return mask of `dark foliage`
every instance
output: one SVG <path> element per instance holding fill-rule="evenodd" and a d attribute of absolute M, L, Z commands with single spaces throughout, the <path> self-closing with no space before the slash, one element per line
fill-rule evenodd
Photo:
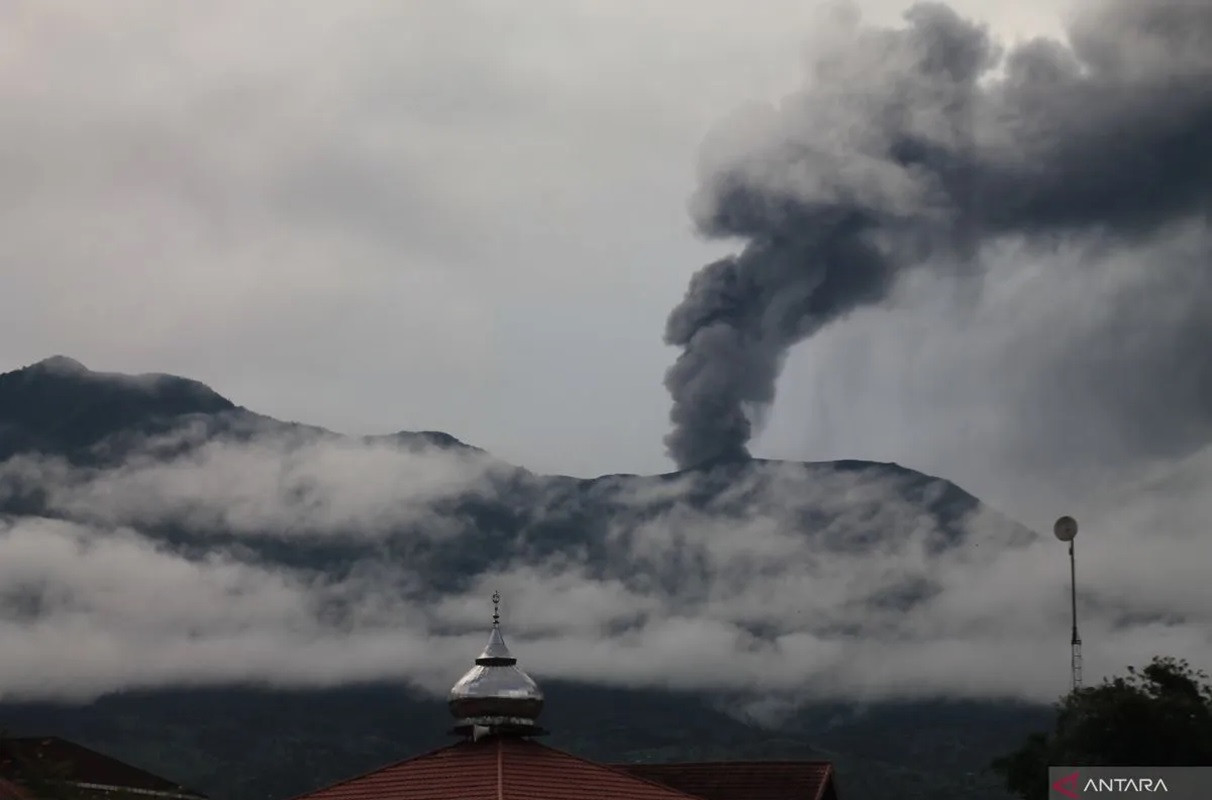
<path fill-rule="evenodd" d="M 1047 800 L 1047 766 L 1212 766 L 1212 689 L 1204 672 L 1193 669 L 1186 661 L 1158 657 L 1141 669 L 1129 667 L 1125 676 L 1106 679 L 1101 685 L 1071 691 L 1057 706 L 1052 733 L 1032 733 L 1018 749 L 993 762 L 993 769 L 1002 777 L 1008 789 L 1025 800 Z"/>

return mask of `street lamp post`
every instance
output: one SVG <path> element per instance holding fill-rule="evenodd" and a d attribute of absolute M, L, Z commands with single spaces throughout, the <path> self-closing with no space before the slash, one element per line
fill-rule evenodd
<path fill-rule="evenodd" d="M 1082 682 L 1082 664 L 1081 641 L 1078 631 L 1076 607 L 1075 548 L 1074 541 L 1078 528 L 1076 520 L 1070 516 L 1061 516 L 1054 525 L 1054 533 L 1057 539 L 1068 544 L 1071 581 L 1071 617 L 1072 621 L 1071 638 L 1071 660 L 1072 688 L 1076 690 L 1081 688 Z"/>

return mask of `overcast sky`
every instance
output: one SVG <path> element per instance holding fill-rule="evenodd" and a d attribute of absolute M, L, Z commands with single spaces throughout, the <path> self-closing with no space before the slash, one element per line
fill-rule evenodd
<path fill-rule="evenodd" d="M 798 85 L 820 11 L 812 2 L 622 4 L 549 2 L 506 11 L 489 3 L 310 3 L 292 5 L 232 0 L 197 9 L 153 3 L 6 3 L 1 73 L 0 368 L 11 369 L 57 352 L 73 356 L 95 369 L 186 374 L 263 413 L 358 433 L 438 428 L 534 469 L 583 475 L 668 469 L 662 443 L 670 403 L 661 379 L 675 352 L 661 343 L 665 320 L 693 271 L 731 245 L 698 239 L 687 212 L 701 141 L 712 125 L 748 101 L 776 99 Z M 957 5 L 1014 36 L 1057 28 L 1055 2 L 1004 4 L 968 0 Z M 790 424 L 797 457 L 825 455 L 819 425 Z M 867 0 L 874 18 L 894 21 L 904 3 Z M 787 385 L 813 381 L 810 369 L 794 369 Z"/>
<path fill-rule="evenodd" d="M 825 4 L 806 2 L 527 3 L 522 11 L 487 3 L 293 3 L 223 0 L 202 7 L 131 0 L 103 4 L 11 0 L 0 12 L 0 372 L 61 353 L 102 371 L 175 373 L 198 379 L 253 411 L 352 433 L 439 429 L 536 471 L 581 475 L 668 472 L 669 395 L 661 381 L 678 351 L 661 343 L 667 318 L 696 269 L 740 247 L 736 241 L 706 241 L 696 233 L 687 205 L 698 187 L 701 145 L 715 125 L 753 101 L 774 102 L 802 86 L 829 16 Z M 1212 470 L 1206 428 L 1162 447 L 1138 446 L 1098 398 L 1128 391 L 1112 379 L 1116 360 L 1093 346 L 1107 341 L 1154 356 L 1187 333 L 1207 330 L 1207 214 L 1156 238 L 1099 249 L 1087 242 L 1040 251 L 1001 241 L 984 256 L 989 268 L 978 286 L 926 273 L 906 281 L 883 303 L 845 317 L 792 349 L 755 455 L 804 461 L 846 457 L 896 461 L 952 480 L 1041 531 L 1061 512 L 1079 514 L 1092 560 L 1106 580 L 1139 581 L 1146 606 L 1208 614 L 1191 561 L 1209 549 L 1202 525 Z M 950 4 L 1008 46 L 1035 35 L 1061 36 L 1068 8 L 1051 0 L 955 0 Z M 253 582 L 270 608 L 288 609 L 298 589 L 232 568 L 221 580 Z M 861 0 L 867 21 L 894 25 L 907 2 Z M 105 552 L 116 561 L 161 558 L 118 537 Z M 1188 653 L 1211 653 L 1206 632 L 1183 628 Z M 1102 372 L 1088 380 L 1082 370 L 1087 344 Z M 1133 378 L 1144 394 L 1165 394 L 1162 386 Z M 54 530 L 69 555 L 73 528 Z M 1129 649 L 1144 654 L 1169 632 Z M 1078 365 L 1075 397 L 1063 379 Z M 1195 265 L 1170 273 L 1147 265 Z"/>

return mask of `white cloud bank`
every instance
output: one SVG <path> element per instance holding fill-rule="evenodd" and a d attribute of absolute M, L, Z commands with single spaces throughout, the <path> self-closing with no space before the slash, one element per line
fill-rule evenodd
<path fill-rule="evenodd" d="M 1066 689 L 1068 659 L 1067 568 L 1063 547 L 1049 536 L 1031 538 L 988 511 L 964 518 L 965 539 L 954 547 L 932 517 L 906 498 L 902 479 L 849 473 L 814 473 L 767 465 L 698 506 L 686 500 L 702 487 L 691 480 L 606 479 L 594 491 L 613 498 L 614 518 L 600 521 L 607 558 L 591 560 L 582 542 L 545 553 L 516 544 L 466 586 L 433 585 L 426 560 L 398 559 L 372 547 L 350 568 L 326 574 L 290 569 L 229 542 L 187 555 L 158 544 L 146 527 L 171 518 L 221 526 L 246 544 L 267 533 L 297 544 L 327 539 L 372 545 L 399 528 L 436 531 L 437 540 L 455 541 L 467 524 L 446 502 L 465 495 L 499 500 L 506 468 L 486 458 L 332 439 L 290 445 L 269 434 L 245 443 L 214 442 L 162 464 L 136 454 L 125 467 L 92 472 L 19 457 L 0 467 L 0 486 L 35 476 L 48 481 L 50 509 L 76 521 L 21 516 L 0 526 L 0 691 L 7 696 L 87 696 L 128 686 L 249 681 L 280 685 L 325 685 L 390 678 L 443 692 L 468 665 L 484 641 L 493 589 L 503 591 L 506 632 L 523 665 L 538 676 L 652 686 L 709 687 L 801 697 L 951 696 L 1052 698 Z M 1130 526 L 1097 525 L 1079 541 L 1084 637 L 1090 678 L 1163 653 L 1212 664 L 1212 603 L 1204 586 L 1206 501 L 1141 503 L 1161 486 L 1208 476 L 1212 451 L 1137 487 Z M 547 516 L 565 512 L 549 489 Z M 813 513 L 807 536 L 795 530 Z"/>

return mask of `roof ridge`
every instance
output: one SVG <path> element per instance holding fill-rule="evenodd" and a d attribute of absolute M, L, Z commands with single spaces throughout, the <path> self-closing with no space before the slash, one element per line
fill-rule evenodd
<path fill-rule="evenodd" d="M 807 759 L 753 759 L 733 760 L 726 760 L 682 762 L 662 762 L 658 763 L 648 762 L 619 762 L 615 765 L 625 768 L 633 766 L 638 767 L 686 767 L 724 765 L 803 765 L 826 766 L 833 765 L 831 761 L 820 759 L 811 760 Z"/>
<path fill-rule="evenodd" d="M 29 796 L 27 792 L 18 784 L 0 775 L 0 800 L 26 800 Z"/>
<path fill-rule="evenodd" d="M 306 797 L 386 771 L 409 762 L 417 761 L 434 756 L 447 750 L 466 744 L 463 740 L 415 755 L 393 761 L 365 772 L 361 773 L 318 787 L 309 790 L 300 794 L 292 796 L 290 800 Z"/>
<path fill-rule="evenodd" d="M 594 761 L 542 743 L 531 740 L 522 740 L 528 745 L 554 752 L 573 760 L 582 763 L 661 789 L 673 795 L 698 800 L 704 800 L 701 796 L 680 791 L 668 785 L 633 774 L 618 766 Z"/>
<path fill-rule="evenodd" d="M 497 794 L 497 800 L 504 800 L 505 795 L 504 782 L 504 756 L 502 740 L 498 735 L 496 745 L 496 772 Z"/>
<path fill-rule="evenodd" d="M 820 783 L 814 800 L 824 800 L 825 796 L 826 790 L 833 782 L 833 776 L 834 768 L 832 762 L 826 762 L 823 779 Z M 836 797 L 836 788 L 835 795 Z"/>

